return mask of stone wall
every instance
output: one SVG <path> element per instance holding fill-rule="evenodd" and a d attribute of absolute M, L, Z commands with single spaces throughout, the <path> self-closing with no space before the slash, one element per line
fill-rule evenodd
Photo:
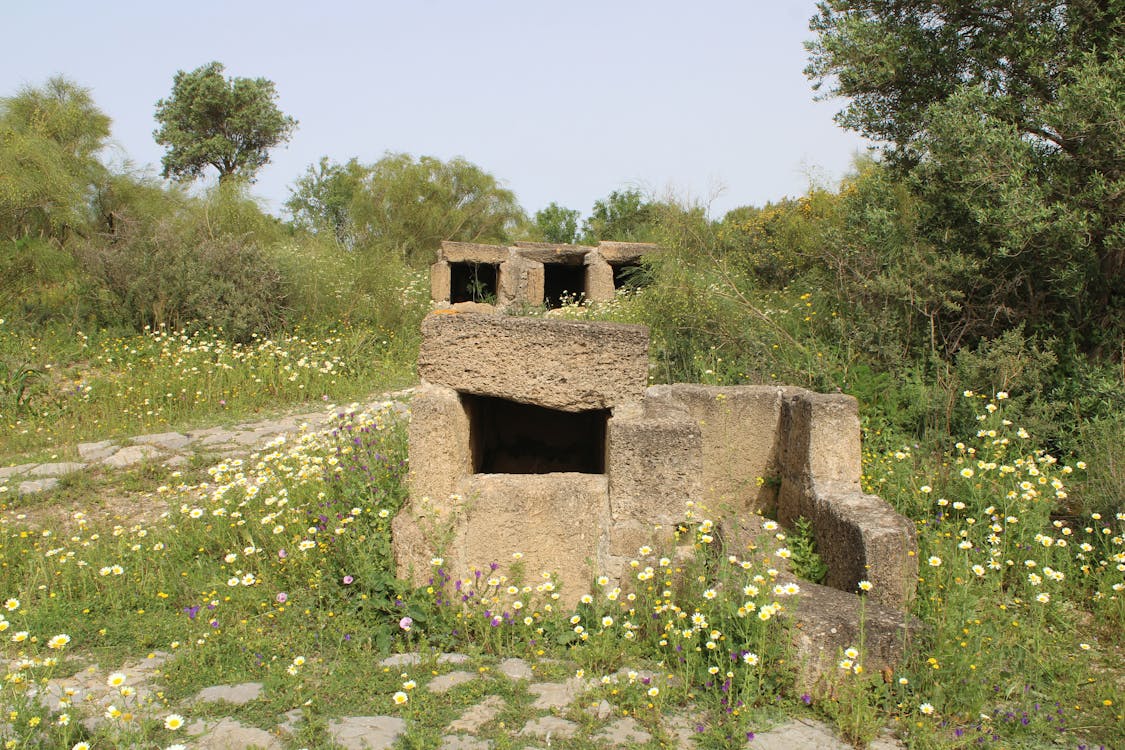
<path fill-rule="evenodd" d="M 787 526 L 800 516 L 810 519 L 831 587 L 852 594 L 861 579 L 873 582 L 872 601 L 894 609 L 903 609 L 913 595 L 917 564 L 913 525 L 878 498 L 861 492 L 858 406 L 852 397 L 811 393 L 800 388 L 764 386 L 714 387 L 686 384 L 647 387 L 647 330 L 642 327 L 459 313 L 430 315 L 424 322 L 419 367 L 422 384 L 415 397 L 409 433 L 411 500 L 395 520 L 395 550 L 400 573 L 418 578 L 428 573 L 430 559 L 440 553 L 450 574 L 461 577 L 522 551 L 531 567 L 559 572 L 564 601 L 572 603 L 587 590 L 594 575 L 620 576 L 640 545 L 667 546 L 689 500 L 703 503 L 714 520 L 747 518 L 758 512 L 775 516 Z M 503 429 L 504 414 L 537 414 L 515 407 L 520 404 L 588 417 L 562 435 L 535 436 L 535 425 L 518 424 L 519 444 L 533 455 L 508 457 L 503 465 L 521 473 L 477 473 L 482 447 L 504 442 L 472 432 L 484 429 Z M 585 471 L 558 471 L 560 446 L 572 445 L 585 423 L 605 426 L 591 431 L 588 439 L 605 445 L 582 446 L 583 451 L 604 451 L 604 461 L 585 461 Z M 502 400 L 492 419 L 476 419 L 480 398 Z M 565 420 L 543 419 L 544 425 L 571 425 Z M 534 246 L 534 253 L 551 252 L 549 247 Z"/>
<path fill-rule="evenodd" d="M 516 242 L 510 247 L 472 243 L 443 241 L 430 271 L 431 298 L 434 305 L 475 310 L 474 305 L 485 301 L 494 309 L 503 309 L 510 306 L 542 306 L 545 302 L 548 277 L 552 270 L 559 267 L 574 267 L 580 269 L 581 289 L 569 289 L 571 293 L 584 297 L 587 301 L 600 302 L 613 300 L 615 292 L 615 269 L 639 263 L 643 256 L 660 251 L 657 245 L 646 243 L 601 242 L 596 246 L 570 245 L 533 242 Z M 453 289 L 455 276 L 454 267 L 459 265 L 495 267 L 497 279 L 495 288 L 487 290 L 486 299 L 461 299 L 463 290 Z"/>

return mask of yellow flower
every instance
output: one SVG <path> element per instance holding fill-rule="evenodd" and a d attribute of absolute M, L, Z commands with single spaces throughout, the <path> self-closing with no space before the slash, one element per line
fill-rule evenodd
<path fill-rule="evenodd" d="M 409 698 L 406 692 L 401 691 L 397 691 L 393 696 L 393 700 L 396 705 L 402 705 L 408 702 Z"/>

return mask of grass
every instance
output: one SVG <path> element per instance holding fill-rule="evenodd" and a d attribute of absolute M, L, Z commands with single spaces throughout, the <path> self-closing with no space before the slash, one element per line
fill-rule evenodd
<path fill-rule="evenodd" d="M 261 412 L 275 413 L 288 407 L 322 402 L 345 403 L 382 389 L 390 389 L 412 383 L 416 341 L 402 333 L 350 327 L 293 332 L 273 338 L 256 337 L 247 345 L 227 341 L 220 331 L 187 332 L 159 330 L 117 335 L 104 331 L 92 333 L 51 329 L 31 335 L 0 324 L 0 425 L 0 461 L 11 463 L 72 455 L 78 442 L 239 421 Z"/>
<path fill-rule="evenodd" d="M 562 607 L 552 572 L 526 570 L 520 559 L 481 561 L 479 572 L 455 581 L 435 557 L 431 583 L 413 590 L 394 577 L 389 523 L 404 500 L 405 442 L 403 425 L 388 411 L 349 411 L 321 432 L 281 438 L 250 457 L 168 473 L 156 467 L 69 479 L 54 498 L 18 501 L 0 491 L 0 648 L 8 669 L 0 690 L 9 747 L 122 746 L 169 747 L 183 734 L 163 724 L 175 705 L 208 685 L 256 680 L 266 684 L 264 697 L 245 706 L 194 704 L 186 720 L 231 715 L 248 724 L 271 729 L 288 710 L 301 707 L 305 719 L 286 747 L 329 747 L 327 724 L 341 715 L 388 714 L 407 720 L 399 747 L 434 747 L 447 723 L 489 694 L 504 697 L 504 710 L 477 732 L 500 748 L 521 746 L 513 736 L 536 712 L 526 685 L 498 676 L 497 665 L 508 656 L 525 657 L 537 670 L 537 680 L 586 679 L 587 690 L 565 714 L 581 727 L 574 739 L 553 738 L 553 747 L 594 748 L 608 719 L 595 719 L 584 707 L 606 701 L 615 717 L 629 716 L 654 737 L 652 748 L 669 741 L 666 717 L 688 715 L 698 747 L 728 748 L 787 714 L 828 718 L 851 740 L 862 743 L 886 725 L 913 748 L 1111 746 L 1125 733 L 1120 701 L 1125 595 L 1123 515 L 1058 515 L 1088 469 L 1054 459 L 1005 416 L 1006 398 L 971 395 L 965 401 L 979 413 L 978 430 L 937 455 L 905 447 L 864 456 L 864 483 L 917 523 L 922 570 L 914 612 L 928 627 L 893 676 L 865 671 L 862 641 L 842 655 L 833 689 L 812 696 L 793 689 L 788 636 L 776 615 L 801 594 L 775 588 L 778 547 L 798 549 L 797 536 L 766 522 L 766 534 L 745 550 L 720 549 L 705 508 L 688 507 L 679 544 L 695 550 L 686 560 L 667 550 L 638 549 L 627 586 L 600 579 L 576 608 Z M 28 692 L 45 680 L 98 664 L 120 665 L 151 651 L 170 654 L 159 676 L 165 692 L 151 703 L 123 694 L 116 705 L 123 714 L 91 729 L 78 720 L 95 709 L 78 702 L 49 711 Z M 133 341 L 145 368 L 121 369 L 117 387 L 135 393 L 179 338 L 149 334 Z M 149 415 L 135 409 L 111 422 L 131 432 L 144 420 L 214 417 L 206 399 L 200 409 Z M 455 668 L 478 676 L 442 695 L 424 690 L 428 681 Z M 421 652 L 423 661 L 403 668 L 380 665 L 388 653 Z M 301 371 L 306 387 L 287 392 L 296 397 L 331 375 Z M 436 652 L 467 653 L 465 665 L 439 664 Z M 247 393 L 242 408 L 266 407 Z M 199 356 L 201 336 L 184 356 Z"/>

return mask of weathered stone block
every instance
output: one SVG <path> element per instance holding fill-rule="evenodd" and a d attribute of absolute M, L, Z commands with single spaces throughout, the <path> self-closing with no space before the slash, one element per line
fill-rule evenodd
<path fill-rule="evenodd" d="M 452 263 L 462 263 L 466 262 L 477 263 L 499 264 L 507 260 L 509 256 L 509 250 L 506 246 L 447 241 L 442 241 L 440 250 L 439 259 Z"/>
<path fill-rule="evenodd" d="M 451 296 L 451 283 L 452 281 L 450 263 L 440 260 L 430 266 L 431 301 L 438 302 L 448 301 Z"/>
<path fill-rule="evenodd" d="M 797 690 L 820 694 L 830 691 L 832 683 L 839 673 L 838 663 L 845 649 L 862 647 L 861 664 L 869 674 L 892 668 L 902 660 L 908 645 L 921 626 L 919 622 L 895 608 L 884 606 L 870 599 L 863 601 L 859 596 L 800 580 L 801 593 L 795 599 L 795 606 L 782 612 L 781 617 L 790 626 L 790 635 L 797 653 L 798 673 Z"/>
<path fill-rule="evenodd" d="M 484 315 L 429 315 L 422 323 L 423 339 L 419 356 L 419 373 L 422 379 L 467 393 L 497 397 L 567 411 L 603 409 L 642 398 L 647 379 L 648 330 L 642 326 L 617 324 L 597 324 Z"/>
<path fill-rule="evenodd" d="M 513 244 L 518 254 L 525 259 L 542 263 L 559 263 L 577 265 L 582 263 L 584 257 L 594 249 L 588 246 L 538 242 L 519 241 Z"/>
<path fill-rule="evenodd" d="M 608 424 L 608 449 L 607 472 L 610 478 L 610 506 L 614 522 L 634 520 L 650 524 L 673 525 L 683 520 L 686 500 L 699 498 L 699 480 L 703 468 L 699 426 L 689 419 L 631 419 L 611 418 Z"/>
<path fill-rule="evenodd" d="M 853 397 L 842 394 L 820 394 L 803 390 L 794 390 L 785 395 L 780 428 L 781 434 L 780 469 L 783 477 L 793 478 L 804 477 L 809 481 L 848 482 L 858 486 L 861 470 L 860 430 L 857 401 Z"/>
<path fill-rule="evenodd" d="M 659 251 L 661 246 L 650 243 L 620 242 L 601 241 L 597 247 L 598 251 L 607 262 L 615 264 L 632 263 L 638 261 L 642 256 Z"/>
<path fill-rule="evenodd" d="M 410 460 L 409 480 L 412 497 L 428 497 L 434 500 L 441 500 L 456 491 L 457 483 L 462 476 L 472 473 L 472 464 L 468 418 L 457 392 L 449 388 L 423 383 L 417 389 L 412 400 L 412 414 L 408 429 L 408 445 Z"/>
<path fill-rule="evenodd" d="M 696 421 L 701 432 L 703 464 L 701 478 L 702 498 L 706 506 L 716 512 L 744 513 L 749 512 L 772 513 L 777 503 L 778 433 L 782 401 L 785 395 L 798 393 L 799 389 L 764 386 L 739 386 L 727 387 L 686 384 L 651 386 L 646 392 L 646 414 L 658 409 L 679 409 Z"/>
<path fill-rule="evenodd" d="M 585 257 L 585 291 L 587 300 L 593 302 L 604 302 L 613 300 L 615 291 L 614 282 L 614 274 L 612 266 L 603 259 L 597 252 L 593 251 Z"/>

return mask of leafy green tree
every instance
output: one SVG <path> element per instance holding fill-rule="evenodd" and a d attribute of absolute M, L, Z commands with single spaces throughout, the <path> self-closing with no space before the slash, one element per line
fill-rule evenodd
<path fill-rule="evenodd" d="M 535 226 L 542 238 L 548 242 L 564 244 L 572 244 L 577 240 L 579 211 L 562 207 L 553 201 L 545 208 L 537 212 L 534 217 Z"/>
<path fill-rule="evenodd" d="M 282 113 L 276 104 L 276 92 L 274 83 L 264 78 L 223 78 L 224 65 L 212 62 L 188 73 L 179 70 L 175 75 L 171 97 L 157 101 L 155 118 L 161 126 L 154 132 L 155 142 L 168 148 L 162 159 L 163 176 L 181 180 L 196 180 L 209 165 L 218 171 L 220 182 L 236 174 L 252 182 L 256 172 L 269 161 L 269 150 L 289 139 L 297 124 L 293 118 Z"/>
<path fill-rule="evenodd" d="M 618 241 L 650 241 L 656 236 L 659 219 L 657 205 L 647 201 L 640 191 L 630 189 L 623 191 L 614 191 L 605 199 L 596 201 L 589 217 L 583 224 L 582 241 L 591 244 L 596 244 L 599 240 Z"/>
<path fill-rule="evenodd" d="M 351 247 L 356 239 L 351 220 L 352 204 L 361 188 L 361 183 L 370 170 L 353 158 L 344 164 L 333 163 L 325 156 L 315 165 L 309 166 L 305 174 L 297 179 L 286 205 L 296 225 L 304 230 L 316 233 L 327 230 L 338 245 Z"/>
<path fill-rule="evenodd" d="M 62 78 L 52 78 L 42 87 L 27 87 L 11 97 L 0 99 L 0 236 L 10 239 L 31 235 L 62 239 L 73 230 L 81 231 L 90 217 L 90 200 L 95 186 L 107 172 L 97 156 L 109 138 L 111 120 L 96 107 L 88 90 Z"/>
<path fill-rule="evenodd" d="M 825 0 L 810 25 L 817 37 L 809 46 L 812 58 L 806 72 L 818 86 L 850 99 L 838 122 L 882 143 L 886 161 L 920 201 L 918 227 L 920 242 L 939 249 L 959 271 L 951 299 L 959 297 L 960 311 L 934 323 L 946 328 L 935 336 L 956 349 L 1025 321 L 1030 333 L 1051 333 L 1093 354 L 1118 352 L 1125 321 L 1125 74 L 1125 0 L 990 0 L 979 2 L 900 0 Z"/>
<path fill-rule="evenodd" d="M 342 244 L 362 250 L 390 252 L 416 268 L 431 262 L 441 241 L 505 242 L 526 217 L 512 192 L 502 187 L 496 178 L 462 158 L 445 161 L 432 157 L 415 158 L 407 154 L 389 154 L 372 165 L 362 165 L 354 159 L 345 164 L 333 164 L 324 159 L 298 180 L 286 205 L 298 224 L 314 231 L 329 229 Z"/>

